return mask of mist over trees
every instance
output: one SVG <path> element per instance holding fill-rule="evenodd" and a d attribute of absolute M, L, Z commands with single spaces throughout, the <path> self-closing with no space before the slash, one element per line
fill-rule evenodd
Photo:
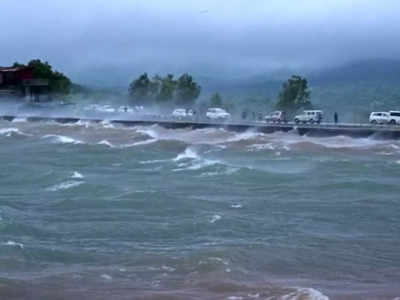
<path fill-rule="evenodd" d="M 296 75 L 291 75 L 293 76 L 283 83 L 281 91 L 279 94 L 279 99 L 276 105 L 278 109 L 285 111 L 289 113 L 293 113 L 300 109 L 309 109 L 313 107 L 310 101 L 310 97 L 311 93 L 308 87 L 307 79 Z"/>
<path fill-rule="evenodd" d="M 194 81 L 192 76 L 186 73 L 181 75 L 179 78 L 175 79 L 173 74 L 169 74 L 164 77 L 156 74 L 153 78 L 149 78 L 148 74 L 144 73 L 130 83 L 128 91 L 129 93 L 129 98 L 133 101 L 143 103 L 154 102 L 160 104 L 165 104 L 173 102 L 179 105 L 192 105 L 199 96 L 202 88 Z"/>

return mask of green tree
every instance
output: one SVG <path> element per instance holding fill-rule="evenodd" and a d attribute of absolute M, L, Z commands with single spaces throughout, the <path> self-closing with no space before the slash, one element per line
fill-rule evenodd
<path fill-rule="evenodd" d="M 213 94 L 210 100 L 210 102 L 211 106 L 216 107 L 221 107 L 222 105 L 222 98 L 219 94 L 218 92 L 217 92 Z"/>
<path fill-rule="evenodd" d="M 132 82 L 129 87 L 129 94 L 132 100 L 137 100 L 156 101 L 160 103 L 166 103 L 175 99 L 180 104 L 191 102 L 198 98 L 201 89 L 189 74 L 182 74 L 176 81 L 173 74 L 169 74 L 163 77 L 156 75 L 150 80 L 146 72 Z"/>
<path fill-rule="evenodd" d="M 69 94 L 72 84 L 69 78 L 64 75 L 64 74 L 57 71 L 53 71 L 52 67 L 47 61 L 43 62 L 39 59 L 34 59 L 29 61 L 27 65 L 21 64 L 17 62 L 13 63 L 13 67 L 28 67 L 32 69 L 32 74 L 34 79 L 47 79 L 49 82 L 49 91 L 53 93 L 62 94 Z"/>
<path fill-rule="evenodd" d="M 172 74 L 168 74 L 165 78 L 161 78 L 161 83 L 160 90 L 158 95 L 157 100 L 161 102 L 165 102 L 173 99 L 174 97 L 176 87 L 177 83 L 174 79 Z"/>
<path fill-rule="evenodd" d="M 311 93 L 308 88 L 308 83 L 306 79 L 299 76 L 294 75 L 289 79 L 282 85 L 282 89 L 279 95 L 279 99 L 277 104 L 277 108 L 288 112 L 292 113 L 300 109 L 308 109 L 312 107 L 310 100 L 310 95 Z"/>
<path fill-rule="evenodd" d="M 176 92 L 175 97 L 178 103 L 192 102 L 198 98 L 200 94 L 201 88 L 193 79 L 191 75 L 185 73 L 178 78 L 176 85 Z"/>
<path fill-rule="evenodd" d="M 151 82 L 149 78 L 148 77 L 147 73 L 143 73 L 145 74 L 140 75 L 137 79 L 132 82 L 129 87 L 129 96 L 134 100 L 142 101 L 149 97 L 151 94 Z"/>

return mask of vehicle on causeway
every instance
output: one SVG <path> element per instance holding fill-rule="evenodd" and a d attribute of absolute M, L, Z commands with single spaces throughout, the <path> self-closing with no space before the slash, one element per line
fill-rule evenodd
<path fill-rule="evenodd" d="M 323 118 L 323 111 L 319 110 L 304 110 L 303 113 L 294 117 L 294 122 L 297 124 L 301 123 L 305 124 L 308 123 L 313 124 L 315 123 L 320 124 Z"/>
<path fill-rule="evenodd" d="M 194 111 L 192 109 L 176 108 L 172 113 L 172 117 L 173 117 L 180 120 L 189 117 L 193 117 L 194 115 Z"/>
<path fill-rule="evenodd" d="M 372 124 L 388 124 L 393 125 L 400 124 L 400 111 L 390 111 L 388 112 L 373 112 L 370 114 L 369 121 Z"/>
<path fill-rule="evenodd" d="M 231 118 L 231 114 L 221 108 L 209 108 L 206 113 L 206 117 L 209 119 L 216 120 L 227 120 Z"/>
<path fill-rule="evenodd" d="M 286 123 L 287 121 L 286 117 L 286 113 L 283 111 L 275 111 L 265 116 L 264 119 L 267 123 Z"/>

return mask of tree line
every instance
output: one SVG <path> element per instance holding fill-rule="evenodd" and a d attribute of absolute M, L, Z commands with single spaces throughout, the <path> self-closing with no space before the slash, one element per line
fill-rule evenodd
<path fill-rule="evenodd" d="M 175 80 L 174 75 L 169 74 L 164 77 L 156 74 L 153 78 L 149 78 L 148 74 L 144 73 L 129 84 L 129 95 L 130 99 L 141 103 L 154 102 L 160 104 L 170 103 L 172 101 L 179 105 L 192 105 L 199 96 L 201 92 L 201 87 L 194 81 L 192 76 L 187 73 L 183 74 Z"/>
<path fill-rule="evenodd" d="M 150 78 L 147 73 L 144 73 L 130 83 L 129 88 L 129 95 L 130 99 L 136 102 L 145 104 L 150 102 L 160 104 L 168 104 L 173 103 L 177 105 L 187 106 L 191 106 L 200 95 L 201 91 L 200 85 L 196 83 L 191 75 L 186 73 L 175 79 L 173 74 L 169 74 L 164 77 L 157 75 Z M 307 79 L 296 75 L 294 75 L 283 83 L 276 105 L 276 109 L 284 110 L 290 114 L 302 109 L 310 109 L 312 106 L 310 99 L 311 92 L 308 87 Z M 209 106 L 222 107 L 228 109 L 233 109 L 233 104 L 224 102 L 220 94 L 217 92 L 212 94 L 209 100 Z"/>

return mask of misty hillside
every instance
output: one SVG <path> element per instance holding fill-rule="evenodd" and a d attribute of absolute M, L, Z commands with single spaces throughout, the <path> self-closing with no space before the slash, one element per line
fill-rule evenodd
<path fill-rule="evenodd" d="M 400 110 L 400 61 L 392 60 L 377 59 L 373 60 L 354 62 L 338 67 L 311 72 L 299 75 L 304 76 L 309 80 L 309 86 L 312 91 L 311 98 L 313 104 L 330 114 L 337 110 L 346 121 L 364 121 L 371 110 Z M 205 88 L 205 92 L 218 91 L 229 98 L 258 102 L 264 100 L 268 101 L 267 109 L 271 109 L 278 96 L 282 83 L 292 74 L 298 74 L 286 70 L 279 72 L 232 80 L 215 80 L 209 79 L 201 82 Z"/>
<path fill-rule="evenodd" d="M 313 73 L 308 76 L 309 82 L 312 89 L 312 102 L 329 112 L 336 111 L 346 115 L 349 121 L 363 121 L 368 115 L 370 111 L 383 110 L 400 110 L 400 61 L 388 60 L 368 60 L 354 63 L 328 70 Z"/>

